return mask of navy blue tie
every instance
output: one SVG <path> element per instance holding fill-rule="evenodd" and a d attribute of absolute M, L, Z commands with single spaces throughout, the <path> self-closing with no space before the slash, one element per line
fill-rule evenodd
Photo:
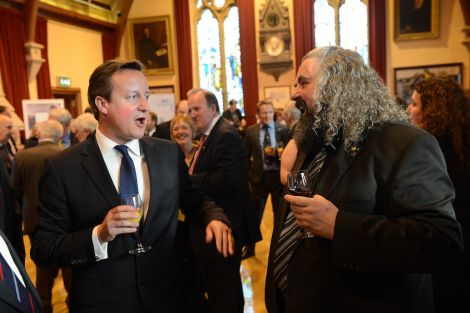
<path fill-rule="evenodd" d="M 119 184 L 119 190 L 121 198 L 132 195 L 138 194 L 138 187 L 136 173 L 134 164 L 128 153 L 128 147 L 125 145 L 118 145 L 114 147 L 118 151 L 123 155 L 120 169 Z"/>
<path fill-rule="evenodd" d="M 26 312 L 32 312 L 32 313 L 36 312 L 36 307 L 33 301 L 31 294 L 27 288 L 19 280 L 16 276 L 13 271 L 4 258 L 0 253 L 0 281 L 4 281 L 11 290 L 17 299 L 22 305 Z"/>

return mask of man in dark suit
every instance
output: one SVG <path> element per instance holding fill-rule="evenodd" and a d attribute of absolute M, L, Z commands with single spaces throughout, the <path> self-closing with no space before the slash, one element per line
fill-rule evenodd
<path fill-rule="evenodd" d="M 214 94 L 204 89 L 193 89 L 188 94 L 188 100 L 190 115 L 200 135 L 200 147 L 197 151 L 190 169 L 191 179 L 206 193 L 222 207 L 229 220 L 235 235 L 235 254 L 227 259 L 222 258 L 217 254 L 214 246 L 208 246 L 204 244 L 204 233 L 203 222 L 202 218 L 188 217 L 189 236 L 194 253 L 202 271 L 205 291 L 208 297 L 208 312 L 243 312 L 244 301 L 239 271 L 241 259 L 241 246 L 259 241 L 260 235 L 256 215 L 251 205 L 246 166 L 241 139 L 234 128 L 221 117 L 217 100 Z"/>
<path fill-rule="evenodd" d="M 274 216 L 277 213 L 281 198 L 280 197 L 282 189 L 279 172 L 280 160 L 282 149 L 287 144 L 289 137 L 288 129 L 284 126 L 274 121 L 275 108 L 271 101 L 267 100 L 261 100 L 257 106 L 257 111 L 260 122 L 247 128 L 246 134 L 244 140 L 244 147 L 245 153 L 249 166 L 249 176 L 254 208 L 258 215 L 258 225 L 260 225 L 267 199 L 269 194 L 271 195 L 271 200 Z M 246 246 L 245 257 L 254 256 L 254 246 Z"/>
<path fill-rule="evenodd" d="M 152 136 L 155 137 L 164 139 L 171 140 L 170 128 L 171 120 L 164 122 L 157 125 L 156 126 L 155 131 Z M 188 104 L 187 100 L 182 100 L 176 105 L 175 110 L 175 115 L 182 114 L 188 114 Z"/>
<path fill-rule="evenodd" d="M 379 77 L 356 52 L 336 47 L 326 47 L 313 50 L 306 55 L 298 71 L 294 97 L 304 112 L 297 126 L 294 138 L 299 150 L 292 171 L 305 169 L 309 180 L 315 184 L 310 196 L 286 195 L 273 229 L 266 284 L 266 304 L 269 313 L 296 312 L 433 312 L 431 272 L 455 263 L 462 250 L 462 235 L 452 207 L 454 192 L 445 167 L 445 162 L 436 140 L 429 134 L 406 123 L 407 116 L 403 109 L 397 106 Z"/>
<path fill-rule="evenodd" d="M 148 115 L 148 101 L 149 91 L 142 64 L 138 61 L 123 62 L 112 60 L 101 65 L 94 71 L 89 80 L 88 100 L 99 123 L 94 136 L 55 155 L 46 159 L 45 171 L 41 179 L 39 205 L 39 221 L 37 231 L 34 236 L 31 252 L 32 258 L 40 267 L 72 266 L 72 288 L 70 294 L 71 312 L 179 312 L 181 302 L 180 273 L 175 256 L 175 243 L 178 207 L 189 216 L 195 214 L 204 216 L 207 243 L 215 239 L 217 250 L 227 256 L 233 252 L 231 231 L 227 224 L 228 220 L 221 209 L 203 197 L 202 193 L 191 185 L 183 155 L 176 143 L 143 136 Z M 120 204 L 122 196 L 137 193 L 143 201 L 143 212 L 139 228 L 137 209 L 132 206 Z M 131 254 L 137 244 L 138 236 L 145 247 L 149 248 L 143 253 Z M 199 213 L 202 207 L 205 214 Z"/>
<path fill-rule="evenodd" d="M 61 123 L 55 120 L 48 120 L 35 125 L 38 133 L 39 142 L 37 146 L 27 149 L 18 152 L 15 158 L 12 174 L 12 183 L 16 199 L 22 209 L 23 225 L 23 233 L 28 235 L 32 242 L 32 238 L 37 226 L 37 214 L 39 181 L 44 169 L 44 160 L 48 157 L 59 153 L 62 149 L 58 144 L 62 138 L 63 132 L 63 127 Z M 36 287 L 41 299 L 44 313 L 52 313 L 53 309 L 52 304 L 52 289 L 59 270 L 57 267 L 47 269 L 36 266 Z M 62 268 L 62 275 L 65 288 L 69 293 L 71 285 L 71 272 L 69 268 Z"/>
<path fill-rule="evenodd" d="M 16 252 L 24 264 L 25 258 L 25 250 L 23 241 L 23 237 L 21 229 L 21 215 L 17 207 L 12 186 L 9 172 L 5 163 L 4 159 L 0 158 L 0 230 L 2 230 L 11 243 L 15 248 Z M 10 137 L 13 125 L 12 119 L 0 113 L 0 145 L 6 145 Z"/>
<path fill-rule="evenodd" d="M 5 313 L 41 313 L 41 302 L 38 294 L 34 288 L 33 284 L 27 274 L 22 261 L 15 252 L 15 250 L 2 231 L 0 229 L 0 268 L 1 272 L 0 279 L 0 312 Z"/>

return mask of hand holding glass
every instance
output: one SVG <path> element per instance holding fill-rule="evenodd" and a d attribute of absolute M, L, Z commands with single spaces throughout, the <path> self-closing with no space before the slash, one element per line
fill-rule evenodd
<path fill-rule="evenodd" d="M 132 195 L 121 198 L 121 204 L 124 205 L 129 205 L 134 207 L 139 210 L 137 211 L 138 217 L 133 219 L 129 219 L 129 220 L 134 222 L 139 223 L 143 213 L 144 203 L 141 199 L 140 194 L 135 194 L 137 195 Z M 136 248 L 129 251 L 130 254 L 140 254 L 150 250 L 152 246 L 148 246 L 144 247 L 141 241 L 140 232 L 138 228 L 137 229 L 135 236 L 136 235 L 137 242 L 137 246 Z"/>
<path fill-rule="evenodd" d="M 305 171 L 289 172 L 287 178 L 287 183 L 288 189 L 292 195 L 298 196 L 311 197 L 313 194 L 313 182 L 308 176 L 308 172 L 304 170 Z M 307 229 L 302 229 L 302 238 L 310 238 L 315 236 L 306 230 Z"/>

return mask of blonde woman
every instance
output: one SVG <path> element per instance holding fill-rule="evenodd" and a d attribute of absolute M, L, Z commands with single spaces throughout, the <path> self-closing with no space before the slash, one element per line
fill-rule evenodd
<path fill-rule="evenodd" d="M 198 141 L 194 140 L 196 134 L 196 130 L 188 114 L 177 114 L 173 119 L 170 124 L 170 131 L 171 139 L 177 143 L 182 149 L 185 155 L 186 164 L 187 164 L 189 168 L 193 159 L 198 146 Z"/>

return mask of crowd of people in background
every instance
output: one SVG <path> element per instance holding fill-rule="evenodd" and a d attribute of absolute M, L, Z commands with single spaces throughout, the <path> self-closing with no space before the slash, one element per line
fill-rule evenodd
<path fill-rule="evenodd" d="M 193 89 L 176 105 L 173 119 L 157 124 L 157 113 L 149 111 L 147 82 L 140 61 L 107 61 L 91 74 L 88 95 L 90 109 L 75 118 L 65 108 L 51 108 L 48 120 L 36 123 L 22 145 L 12 137 L 13 123 L 9 109 L 0 105 L 0 279 L 5 265 L 13 268 L 12 280 L 19 278 L 27 296 L 17 297 L 24 312 L 52 312 L 52 287 L 60 269 L 68 295 L 67 306 L 74 312 L 178 312 L 243 312 L 244 302 L 240 274 L 240 261 L 255 255 L 255 244 L 261 239 L 260 224 L 269 195 L 275 219 L 267 270 L 266 305 L 269 312 L 470 312 L 470 252 L 462 246 L 469 241 L 470 223 L 470 102 L 459 85 L 449 78 L 428 78 L 417 83 L 406 110 L 392 97 L 375 72 L 354 52 L 336 47 L 322 47 L 308 52 L 299 68 L 292 99 L 277 109 L 270 98 L 257 102 L 256 123 L 249 126 L 239 100 L 231 99 L 223 112 L 213 92 L 200 88 Z M 25 253 L 23 235 L 28 235 L 32 243 L 31 257 L 36 264 L 35 289 L 24 271 Z M 309 185 L 308 193 L 297 193 L 289 180 L 301 171 Z M 124 195 L 140 195 L 142 211 L 120 202 Z M 129 253 L 137 241 L 149 248 L 145 252 Z"/>

